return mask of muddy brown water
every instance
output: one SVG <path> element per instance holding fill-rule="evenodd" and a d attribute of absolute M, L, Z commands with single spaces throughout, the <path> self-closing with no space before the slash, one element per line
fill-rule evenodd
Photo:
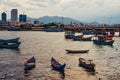
<path fill-rule="evenodd" d="M 98 46 L 92 43 L 94 42 L 90 41 L 78 41 L 66 40 L 64 37 L 64 32 L 57 32 L 59 33 L 53 32 L 41 32 L 29 31 L 23 32 L 25 31 L 18 32 L 10 31 L 12 32 L 6 31 L 1 31 L 0 34 L 0 38 L 3 39 L 8 39 L 18 37 L 20 37 L 21 44 L 18 50 L 6 49 L 0 49 L 0 80 L 62 80 L 59 73 L 55 71 L 51 70 L 50 61 L 51 57 L 53 57 L 61 63 L 65 63 L 67 64 L 65 70 L 65 79 L 63 80 L 99 80 L 100 77 L 101 79 L 102 80 L 120 80 L 120 38 L 118 37 L 114 37 L 115 43 L 114 41 L 113 47 L 109 46 Z M 81 57 L 87 59 L 92 59 L 93 61 L 96 65 L 96 75 L 92 75 L 86 72 L 85 69 L 82 68 L 78 66 L 79 62 L 78 60 L 80 56 Z M 33 56 L 35 56 L 36 60 L 36 66 L 33 70 L 29 71 L 26 75 L 24 72 L 24 64 L 23 66 L 24 61 Z M 90 51 L 86 54 L 66 54 L 65 48 L 66 49 L 89 49 Z"/>

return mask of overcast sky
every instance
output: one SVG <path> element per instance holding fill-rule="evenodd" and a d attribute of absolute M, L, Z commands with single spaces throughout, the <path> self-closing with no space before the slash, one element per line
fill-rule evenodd
<path fill-rule="evenodd" d="M 3 13 L 1 12 L 6 11 L 9 18 L 10 18 L 10 13 L 11 9 L 18 9 L 19 13 L 20 14 L 24 12 L 26 14 L 30 17 L 35 18 L 41 17 L 44 16 L 59 16 L 68 17 L 81 21 L 91 22 L 93 21 L 109 23 L 110 22 L 116 23 L 120 23 L 120 0 L 0 0 L 0 13 Z"/>

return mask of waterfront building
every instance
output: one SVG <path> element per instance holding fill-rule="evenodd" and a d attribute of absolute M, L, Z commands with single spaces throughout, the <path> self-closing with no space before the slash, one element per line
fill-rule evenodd
<path fill-rule="evenodd" d="M 1 20 L 4 22 L 6 22 L 7 18 L 7 16 L 5 12 L 4 11 L 1 15 Z"/>
<path fill-rule="evenodd" d="M 19 17 L 19 22 L 26 22 L 27 18 L 28 17 L 24 14 L 20 14 Z"/>
<path fill-rule="evenodd" d="M 16 9 L 12 9 L 11 12 L 11 21 L 13 22 L 17 22 L 18 18 L 18 10 Z"/>

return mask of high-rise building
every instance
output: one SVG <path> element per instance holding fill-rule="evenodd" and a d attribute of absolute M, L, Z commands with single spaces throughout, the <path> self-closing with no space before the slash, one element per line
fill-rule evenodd
<path fill-rule="evenodd" d="M 2 19 L 1 20 L 5 22 L 6 22 L 7 18 L 7 14 L 4 12 L 1 14 L 2 18 L 1 16 Z"/>
<path fill-rule="evenodd" d="M 11 21 L 13 22 L 17 22 L 18 18 L 18 10 L 16 9 L 12 9 L 11 12 Z"/>
<path fill-rule="evenodd" d="M 26 22 L 27 16 L 24 14 L 20 14 L 19 17 L 19 22 Z"/>

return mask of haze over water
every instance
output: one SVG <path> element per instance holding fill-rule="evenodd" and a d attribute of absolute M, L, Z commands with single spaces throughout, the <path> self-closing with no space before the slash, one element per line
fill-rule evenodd
<path fill-rule="evenodd" d="M 114 41 L 113 47 L 109 46 L 98 46 L 92 43 L 94 42 L 90 41 L 86 41 L 88 42 L 82 41 L 78 41 L 66 40 L 64 37 L 64 32 L 57 32 L 59 33 L 53 32 L 39 32 L 29 31 L 23 32 L 25 31 L 17 32 L 1 31 L 0 34 L 0 38 L 3 39 L 8 39 L 13 38 L 20 37 L 21 44 L 19 48 L 19 50 L 4 49 L 0 49 L 0 74 L 7 74 L 6 77 L 7 80 L 14 80 L 12 79 L 19 80 L 61 80 L 59 73 L 55 71 L 51 70 L 50 60 L 52 56 L 53 57 L 61 63 L 66 63 L 67 65 L 65 69 L 65 79 L 63 80 L 98 80 L 98 78 L 102 78 L 102 80 L 120 80 L 120 41 L 120 37 L 114 37 L 115 43 Z M 78 60 L 80 56 L 81 57 L 87 59 L 93 59 L 93 61 L 96 65 L 96 75 L 92 75 L 88 73 L 82 68 L 78 66 L 79 62 Z M 35 68 L 27 73 L 28 74 L 24 74 L 24 64 L 23 66 L 24 61 L 34 55 L 37 61 L 36 64 L 36 68 Z M 66 49 L 89 49 L 90 51 L 86 54 L 66 54 L 65 48 Z"/>

